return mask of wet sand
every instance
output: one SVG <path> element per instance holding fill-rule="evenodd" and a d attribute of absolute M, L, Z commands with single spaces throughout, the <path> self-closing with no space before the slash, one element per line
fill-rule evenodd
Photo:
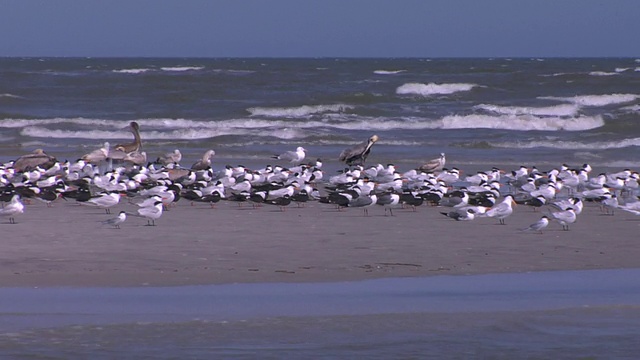
<path fill-rule="evenodd" d="M 396 209 L 393 216 L 386 216 L 382 206 L 372 207 L 367 218 L 361 210 L 353 208 L 338 211 L 331 205 L 314 202 L 301 209 L 292 204 L 284 210 L 268 205 L 255 209 L 248 203 L 219 202 L 215 208 L 181 199 L 156 222 L 157 226 L 146 226 L 146 219 L 132 216 L 117 230 L 100 222 L 115 216 L 120 210 L 135 213 L 136 207 L 124 200 L 107 215 L 103 209 L 77 205 L 74 201 L 57 200 L 50 209 L 38 201 L 26 206 L 25 213 L 16 217 L 17 225 L 9 224 L 6 218 L 1 219 L 2 249 L 0 256 L 0 286 L 165 286 L 265 282 L 317 282 L 358 280 L 387 277 L 476 274 L 557 270 L 636 268 L 640 265 L 640 249 L 637 245 L 637 234 L 640 229 L 640 217 L 620 211 L 613 216 L 603 215 L 596 204 L 588 203 L 569 231 L 562 231 L 560 224 L 552 223 L 543 235 L 518 231 L 540 218 L 541 214 L 526 206 L 517 206 L 513 215 L 506 219 L 506 225 L 499 225 L 496 219 L 482 218 L 469 222 L 457 222 L 440 215 L 448 208 L 421 206 L 415 212 L 410 209 Z"/>

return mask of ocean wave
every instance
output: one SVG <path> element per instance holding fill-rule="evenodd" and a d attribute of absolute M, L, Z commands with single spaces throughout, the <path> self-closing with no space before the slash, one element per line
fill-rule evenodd
<path fill-rule="evenodd" d="M 134 68 L 130 69 L 118 69 L 111 71 L 116 73 L 133 74 L 138 74 L 147 72 L 152 70 L 153 69 L 145 68 Z"/>
<path fill-rule="evenodd" d="M 196 71 L 204 69 L 204 67 L 202 66 L 185 66 L 181 67 L 161 67 L 160 69 L 164 71 L 178 72 L 191 71 Z"/>
<path fill-rule="evenodd" d="M 598 150 L 617 149 L 635 146 L 640 146 L 640 138 L 630 138 L 628 139 L 609 141 L 604 141 L 587 143 L 575 141 L 542 140 L 528 141 L 506 142 L 493 143 L 493 147 L 506 148 L 517 148 L 521 149 L 542 148 L 553 148 L 569 150 Z"/>
<path fill-rule="evenodd" d="M 4 94 L 0 94 L 0 98 L 8 98 L 19 99 L 23 99 L 23 97 L 16 95 L 8 93 L 2 93 Z"/>
<path fill-rule="evenodd" d="M 69 123 L 81 125 L 102 126 L 116 128 L 122 128 L 128 125 L 129 121 L 118 121 L 98 119 L 76 118 L 62 118 L 40 119 L 13 119 L 8 118 L 0 120 L 0 128 L 21 128 L 31 126 L 58 124 Z"/>
<path fill-rule="evenodd" d="M 475 87 L 480 86 L 476 84 L 462 83 L 449 83 L 441 84 L 431 83 L 427 84 L 419 83 L 406 83 L 396 89 L 396 94 L 401 95 L 419 95 L 423 96 L 438 95 L 446 95 L 458 92 L 469 91 Z"/>
<path fill-rule="evenodd" d="M 263 107 L 258 107 L 248 108 L 247 111 L 253 116 L 279 117 L 292 118 L 306 117 L 310 115 L 329 112 L 342 112 L 354 108 L 354 106 L 342 104 L 334 104 L 332 105 L 307 105 L 296 107 L 277 107 L 273 108 Z"/>
<path fill-rule="evenodd" d="M 626 106 L 621 108 L 620 110 L 631 112 L 640 112 L 640 104 L 635 104 L 637 105 Z"/>
<path fill-rule="evenodd" d="M 613 72 L 597 71 L 596 71 L 589 72 L 589 75 L 594 76 L 615 76 L 620 74 L 617 72 Z"/>
<path fill-rule="evenodd" d="M 563 104 L 554 106 L 542 107 L 529 107 L 505 106 L 486 104 L 475 105 L 474 108 L 505 115 L 525 115 L 548 116 L 576 116 L 580 108 L 576 105 L 572 104 Z"/>
<path fill-rule="evenodd" d="M 142 140 L 192 140 L 209 139 L 229 135 L 259 137 L 273 137 L 281 139 L 301 139 L 306 136 L 303 132 L 297 129 L 279 129 L 267 130 L 261 129 L 257 131 L 253 129 L 229 128 L 217 129 L 205 129 L 184 128 L 168 131 L 146 131 L 141 133 Z M 131 134 L 127 132 L 98 130 L 80 130 L 76 131 L 70 130 L 52 129 L 44 127 L 34 126 L 24 128 L 20 131 L 20 135 L 38 138 L 77 139 L 101 139 L 105 140 L 126 139 L 130 138 Z"/>
<path fill-rule="evenodd" d="M 573 103 L 580 106 L 593 107 L 600 107 L 604 106 L 628 103 L 640 99 L 640 95 L 634 94 L 604 94 L 602 95 L 580 95 L 572 97 L 539 97 L 539 99 L 562 101 Z"/>
<path fill-rule="evenodd" d="M 601 116 L 584 116 L 568 118 L 554 117 L 539 117 L 531 115 L 527 115 L 517 116 L 513 115 L 493 116 L 474 114 L 465 116 L 455 115 L 447 116 L 442 119 L 442 129 L 471 129 L 476 128 L 509 130 L 526 131 L 536 130 L 541 131 L 579 131 L 588 130 L 600 127 L 604 125 L 604 121 Z"/>
<path fill-rule="evenodd" d="M 624 72 L 630 69 L 631 68 L 615 68 L 615 70 L 613 71 L 620 73 L 620 72 Z"/>
<path fill-rule="evenodd" d="M 391 75 L 401 73 L 407 71 L 405 70 L 376 70 L 375 69 L 374 74 L 383 75 Z"/>

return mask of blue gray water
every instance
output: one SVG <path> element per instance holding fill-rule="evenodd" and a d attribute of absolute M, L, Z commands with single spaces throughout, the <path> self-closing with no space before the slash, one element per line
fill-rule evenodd
<path fill-rule="evenodd" d="M 595 166 L 632 167 L 638 165 L 637 148 L 640 143 L 640 59 L 624 58 L 590 59 L 213 59 L 183 58 L 164 59 L 142 58 L 113 59 L 87 58 L 0 58 L 0 160 L 5 161 L 39 147 L 60 158 L 75 158 L 102 145 L 104 141 L 119 142 L 131 136 L 124 128 L 132 119 L 140 123 L 145 150 L 153 157 L 179 147 L 189 162 L 210 148 L 216 150 L 219 166 L 269 162 L 269 155 L 305 145 L 309 157 L 334 161 L 345 146 L 359 142 L 376 132 L 381 138 L 369 160 L 375 163 L 396 162 L 409 167 L 445 152 L 450 163 L 460 166 L 479 164 L 548 165 L 589 163 Z"/>
<path fill-rule="evenodd" d="M 117 358 L 128 357 L 151 358 L 408 358 L 591 358 L 596 359 L 635 358 L 640 350 L 640 270 L 605 270 L 383 279 L 356 282 L 301 284 L 243 284 L 157 288 L 0 288 L 0 356 L 29 359 L 50 358 Z"/>

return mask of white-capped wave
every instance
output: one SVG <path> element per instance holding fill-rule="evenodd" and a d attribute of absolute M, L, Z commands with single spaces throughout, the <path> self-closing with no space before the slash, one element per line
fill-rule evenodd
<path fill-rule="evenodd" d="M 161 67 L 160 69 L 164 71 L 182 72 L 187 71 L 194 71 L 201 70 L 205 67 L 199 66 L 185 66 L 181 67 Z"/>
<path fill-rule="evenodd" d="M 518 148 L 522 149 L 537 148 L 553 148 L 569 150 L 596 150 L 617 149 L 635 146 L 640 146 L 640 138 L 630 138 L 621 140 L 593 142 L 588 143 L 576 141 L 543 140 L 508 142 L 500 142 L 492 144 L 492 146 L 504 148 Z"/>
<path fill-rule="evenodd" d="M 584 116 L 568 118 L 554 117 L 539 117 L 531 115 L 524 115 L 520 116 L 510 115 L 494 116 L 473 114 L 464 116 L 456 115 L 447 116 L 442 119 L 442 128 L 447 129 L 464 129 L 475 128 L 496 129 L 526 131 L 536 130 L 541 131 L 579 131 L 592 129 L 600 127 L 604 125 L 604 121 L 601 116 Z"/>
<path fill-rule="evenodd" d="M 617 72 L 613 72 L 597 71 L 593 71 L 589 73 L 589 75 L 594 76 L 615 76 L 620 74 Z"/>
<path fill-rule="evenodd" d="M 623 68 L 617 67 L 619 68 L 615 68 L 615 72 L 621 73 L 619 72 L 624 72 L 630 69 L 631 68 Z"/>
<path fill-rule="evenodd" d="M 631 112 L 640 112 L 640 104 L 635 104 L 637 105 L 626 106 L 621 108 L 621 110 Z"/>
<path fill-rule="evenodd" d="M 342 112 L 354 108 L 354 106 L 342 104 L 334 104 L 332 105 L 306 105 L 298 107 L 275 107 L 271 108 L 267 107 L 256 107 L 248 108 L 247 111 L 253 116 L 279 117 L 292 118 L 306 117 L 310 115 L 329 112 Z"/>
<path fill-rule="evenodd" d="M 134 68 L 130 69 L 117 69 L 112 71 L 116 73 L 133 74 L 138 74 L 147 72 L 153 69 L 145 68 Z"/>
<path fill-rule="evenodd" d="M 438 95 L 446 95 L 458 92 L 468 91 L 478 86 L 477 84 L 461 83 L 447 83 L 441 84 L 431 83 L 427 84 L 419 83 L 406 83 L 396 89 L 396 94 L 401 95 L 419 95 L 423 96 Z"/>
<path fill-rule="evenodd" d="M 375 70 L 374 73 L 380 75 L 391 75 L 401 73 L 407 71 L 405 70 Z"/>
<path fill-rule="evenodd" d="M 571 97 L 539 97 L 539 99 L 562 101 L 573 103 L 580 106 L 593 107 L 598 107 L 611 105 L 628 103 L 640 99 L 640 95 L 634 94 L 604 94 L 602 95 L 582 95 Z"/>
<path fill-rule="evenodd" d="M 563 104 L 554 106 L 540 107 L 529 107 L 509 106 L 505 106 L 486 104 L 481 104 L 474 107 L 475 108 L 499 114 L 510 115 L 525 115 L 548 116 L 576 116 L 579 110 L 579 106 L 572 104 Z"/>
<path fill-rule="evenodd" d="M 305 134 L 297 129 L 287 128 L 283 129 L 281 128 L 269 130 L 262 129 L 258 130 L 253 129 L 233 128 L 210 129 L 204 128 L 183 128 L 167 131 L 160 131 L 154 130 L 141 132 L 142 140 L 193 140 L 208 139 L 222 136 L 231 135 L 257 137 L 264 136 L 274 137 L 282 139 L 289 139 L 304 138 Z M 131 134 L 125 131 L 83 130 L 76 131 L 70 130 L 53 129 L 37 126 L 29 126 L 20 131 L 20 135 L 38 138 L 54 138 L 63 139 L 67 138 L 82 139 L 102 139 L 106 140 L 117 139 L 127 139 L 131 137 Z"/>
<path fill-rule="evenodd" d="M 0 98 L 9 98 L 22 99 L 23 97 L 16 95 L 8 93 L 2 93 L 4 94 L 0 94 Z"/>

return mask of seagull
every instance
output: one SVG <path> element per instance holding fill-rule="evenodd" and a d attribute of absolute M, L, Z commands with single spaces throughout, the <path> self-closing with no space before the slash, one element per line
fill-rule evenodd
<path fill-rule="evenodd" d="M 199 160 L 195 163 L 192 165 L 191 169 L 195 171 L 201 170 L 205 170 L 211 167 L 211 157 L 216 154 L 214 150 L 207 150 L 204 154 L 201 160 Z"/>
<path fill-rule="evenodd" d="M 117 192 L 104 192 L 96 196 L 91 198 L 87 201 L 83 203 L 89 204 L 104 208 L 106 213 L 110 215 L 110 208 L 118 204 L 120 200 L 121 195 Z"/>
<path fill-rule="evenodd" d="M 17 214 L 22 214 L 24 211 L 24 205 L 21 203 L 19 195 L 16 194 L 12 196 L 10 203 L 0 210 L 0 216 L 9 216 L 9 224 L 16 224 L 14 216 Z"/>
<path fill-rule="evenodd" d="M 115 227 L 116 229 L 120 229 L 120 224 L 122 224 L 126 219 L 126 212 L 121 210 L 117 217 L 102 221 L 103 224 L 107 225 L 111 225 Z"/>
<path fill-rule="evenodd" d="M 569 224 L 571 224 L 575 222 L 577 217 L 575 212 L 574 209 L 570 208 L 566 210 L 559 212 L 555 212 L 551 213 L 551 216 L 562 225 L 563 229 L 563 230 L 568 231 L 569 229 Z"/>
<path fill-rule="evenodd" d="M 442 171 L 445 165 L 446 160 L 445 157 L 445 153 L 441 153 L 439 158 L 433 159 L 427 162 L 419 167 L 419 170 L 422 171 L 429 173 L 438 172 Z"/>
<path fill-rule="evenodd" d="M 502 226 L 505 224 L 505 218 L 511 215 L 513 212 L 512 204 L 515 204 L 512 195 L 507 195 L 502 202 L 497 205 L 486 212 L 486 216 L 489 217 L 497 218 Z"/>
<path fill-rule="evenodd" d="M 385 217 L 388 210 L 393 217 L 393 208 L 398 207 L 400 202 L 400 195 L 394 192 L 389 192 L 382 194 L 377 197 L 377 204 L 385 207 Z"/>
<path fill-rule="evenodd" d="M 302 147 L 297 147 L 295 151 L 288 151 L 281 154 L 272 156 L 272 158 L 279 160 L 287 160 L 291 163 L 293 164 L 297 164 L 301 163 L 304 159 L 306 155 L 305 152 L 307 150 Z"/>
<path fill-rule="evenodd" d="M 475 211 L 472 209 L 468 208 L 463 210 L 462 209 L 458 209 L 453 211 L 448 212 L 441 212 L 441 214 L 453 219 L 457 221 L 469 221 L 474 220 L 475 216 Z"/>
<path fill-rule="evenodd" d="M 546 215 L 541 217 L 538 221 L 532 224 L 528 227 L 524 229 L 520 230 L 523 231 L 536 231 L 542 234 L 542 229 L 546 228 L 549 223 L 549 219 Z"/>
<path fill-rule="evenodd" d="M 106 160 L 109 156 L 110 146 L 109 142 L 105 142 L 102 148 L 97 149 L 93 151 L 82 156 L 81 158 L 85 163 L 98 164 Z"/>
<path fill-rule="evenodd" d="M 376 135 L 372 135 L 368 140 L 352 147 L 347 149 L 343 150 L 339 156 L 339 161 L 344 162 L 349 166 L 354 165 L 359 165 L 364 166 L 365 161 L 369 154 L 374 143 L 376 143 L 380 138 Z"/>
<path fill-rule="evenodd" d="M 163 201 L 157 201 L 151 206 L 147 207 L 143 207 L 137 210 L 139 216 L 143 217 L 147 219 L 147 226 L 155 226 L 155 220 L 160 218 L 163 212 Z"/>
<path fill-rule="evenodd" d="M 167 153 L 157 158 L 156 162 L 161 164 L 163 165 L 176 164 L 180 162 L 182 158 L 182 155 L 179 149 L 175 149 L 173 152 Z"/>

